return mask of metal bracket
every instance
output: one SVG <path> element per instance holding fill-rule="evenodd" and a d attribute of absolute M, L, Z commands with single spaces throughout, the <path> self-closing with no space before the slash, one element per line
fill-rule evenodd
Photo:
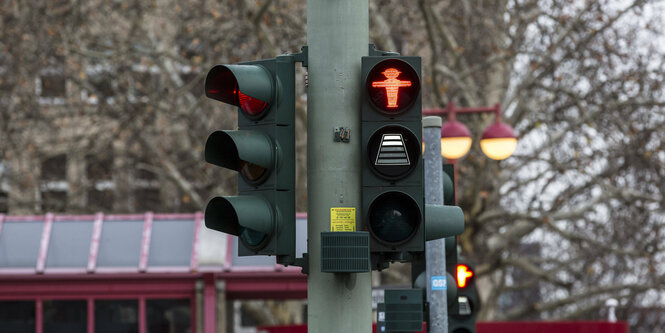
<path fill-rule="evenodd" d="M 303 254 L 302 258 L 296 258 L 294 263 L 293 266 L 301 267 L 301 273 L 306 275 L 309 273 L 308 254 L 309 253 L 303 253 Z"/>
<path fill-rule="evenodd" d="M 346 127 L 339 127 L 334 129 L 334 141 L 337 142 L 341 142 L 348 143 L 350 140 L 350 129 Z"/>
<path fill-rule="evenodd" d="M 375 44 L 369 42 L 368 47 L 369 45 L 369 50 L 368 55 L 371 56 L 398 56 L 401 54 L 400 53 L 392 51 L 386 51 L 376 50 L 375 48 Z"/>
<path fill-rule="evenodd" d="M 303 67 L 308 67 L 308 45 L 307 47 L 306 45 L 301 47 L 301 53 L 291 54 L 290 55 L 294 57 L 295 62 L 301 62 Z"/>

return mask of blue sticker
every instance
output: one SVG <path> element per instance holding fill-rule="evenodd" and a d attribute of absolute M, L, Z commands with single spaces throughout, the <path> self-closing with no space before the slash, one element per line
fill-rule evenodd
<path fill-rule="evenodd" d="M 447 280 L 445 276 L 432 276 L 431 279 L 431 290 L 447 290 Z"/>

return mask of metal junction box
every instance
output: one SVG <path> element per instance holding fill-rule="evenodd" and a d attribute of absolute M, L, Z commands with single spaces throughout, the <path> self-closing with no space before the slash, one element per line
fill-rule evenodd
<path fill-rule="evenodd" d="M 379 303 L 377 307 L 377 323 L 379 332 L 417 332 L 423 329 L 424 308 L 423 303 L 423 289 L 385 289 L 384 303 Z"/>
<path fill-rule="evenodd" d="M 361 232 L 321 232 L 321 271 L 332 273 L 357 273 L 370 271 L 370 257 L 369 232 Z"/>

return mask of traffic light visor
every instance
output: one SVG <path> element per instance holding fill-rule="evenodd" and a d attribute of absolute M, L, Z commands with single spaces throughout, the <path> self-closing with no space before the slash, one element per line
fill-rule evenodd
<path fill-rule="evenodd" d="M 386 244 L 394 246 L 399 245 L 411 239 L 415 234 L 420 224 L 422 219 L 419 207 L 415 200 L 410 196 L 402 192 L 392 191 L 379 195 L 371 204 L 369 208 L 369 231 L 376 239 Z"/>
<path fill-rule="evenodd" d="M 263 133 L 252 131 L 238 130 L 240 131 L 216 131 L 211 134 L 206 142 L 205 151 L 205 160 L 209 163 L 227 168 L 235 171 L 239 171 L 244 180 L 251 184 L 256 185 L 262 183 L 268 175 L 268 172 L 274 164 L 274 150 L 270 138 Z"/>
<path fill-rule="evenodd" d="M 244 114 L 249 118 L 254 120 L 262 117 L 269 107 L 273 97 L 273 79 L 269 72 L 263 67 L 256 65 L 217 65 L 210 70 L 206 78 L 205 87 L 206 96 L 213 99 L 240 107 Z"/>
<path fill-rule="evenodd" d="M 372 104 L 378 111 L 388 115 L 397 115 L 402 113 L 414 103 L 418 97 L 420 90 L 420 79 L 414 68 L 406 62 L 402 60 L 393 58 L 384 60 L 373 66 L 366 79 L 366 85 L 367 93 Z"/>
<path fill-rule="evenodd" d="M 457 206 L 438 205 L 432 204 L 426 204 L 425 209 L 425 238 L 427 241 L 460 235 L 464 232 L 464 215 L 462 209 Z"/>
<path fill-rule="evenodd" d="M 242 242 L 250 249 L 257 250 L 263 247 L 272 234 L 274 226 L 274 218 L 270 204 L 264 199 L 260 197 L 250 196 L 235 196 L 231 197 L 214 197 L 208 204 L 205 211 L 205 223 L 206 227 L 239 237 Z"/>

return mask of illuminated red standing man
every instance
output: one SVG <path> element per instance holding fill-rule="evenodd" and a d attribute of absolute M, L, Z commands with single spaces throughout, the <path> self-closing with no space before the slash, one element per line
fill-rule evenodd
<path fill-rule="evenodd" d="M 372 82 L 372 87 L 379 88 L 385 88 L 386 90 L 388 104 L 387 107 L 390 108 L 397 108 L 398 106 L 397 102 L 398 96 L 399 88 L 404 87 L 411 87 L 411 81 L 405 80 L 398 80 L 397 77 L 402 73 L 395 68 L 387 68 L 382 74 L 388 79 L 381 81 Z"/>

